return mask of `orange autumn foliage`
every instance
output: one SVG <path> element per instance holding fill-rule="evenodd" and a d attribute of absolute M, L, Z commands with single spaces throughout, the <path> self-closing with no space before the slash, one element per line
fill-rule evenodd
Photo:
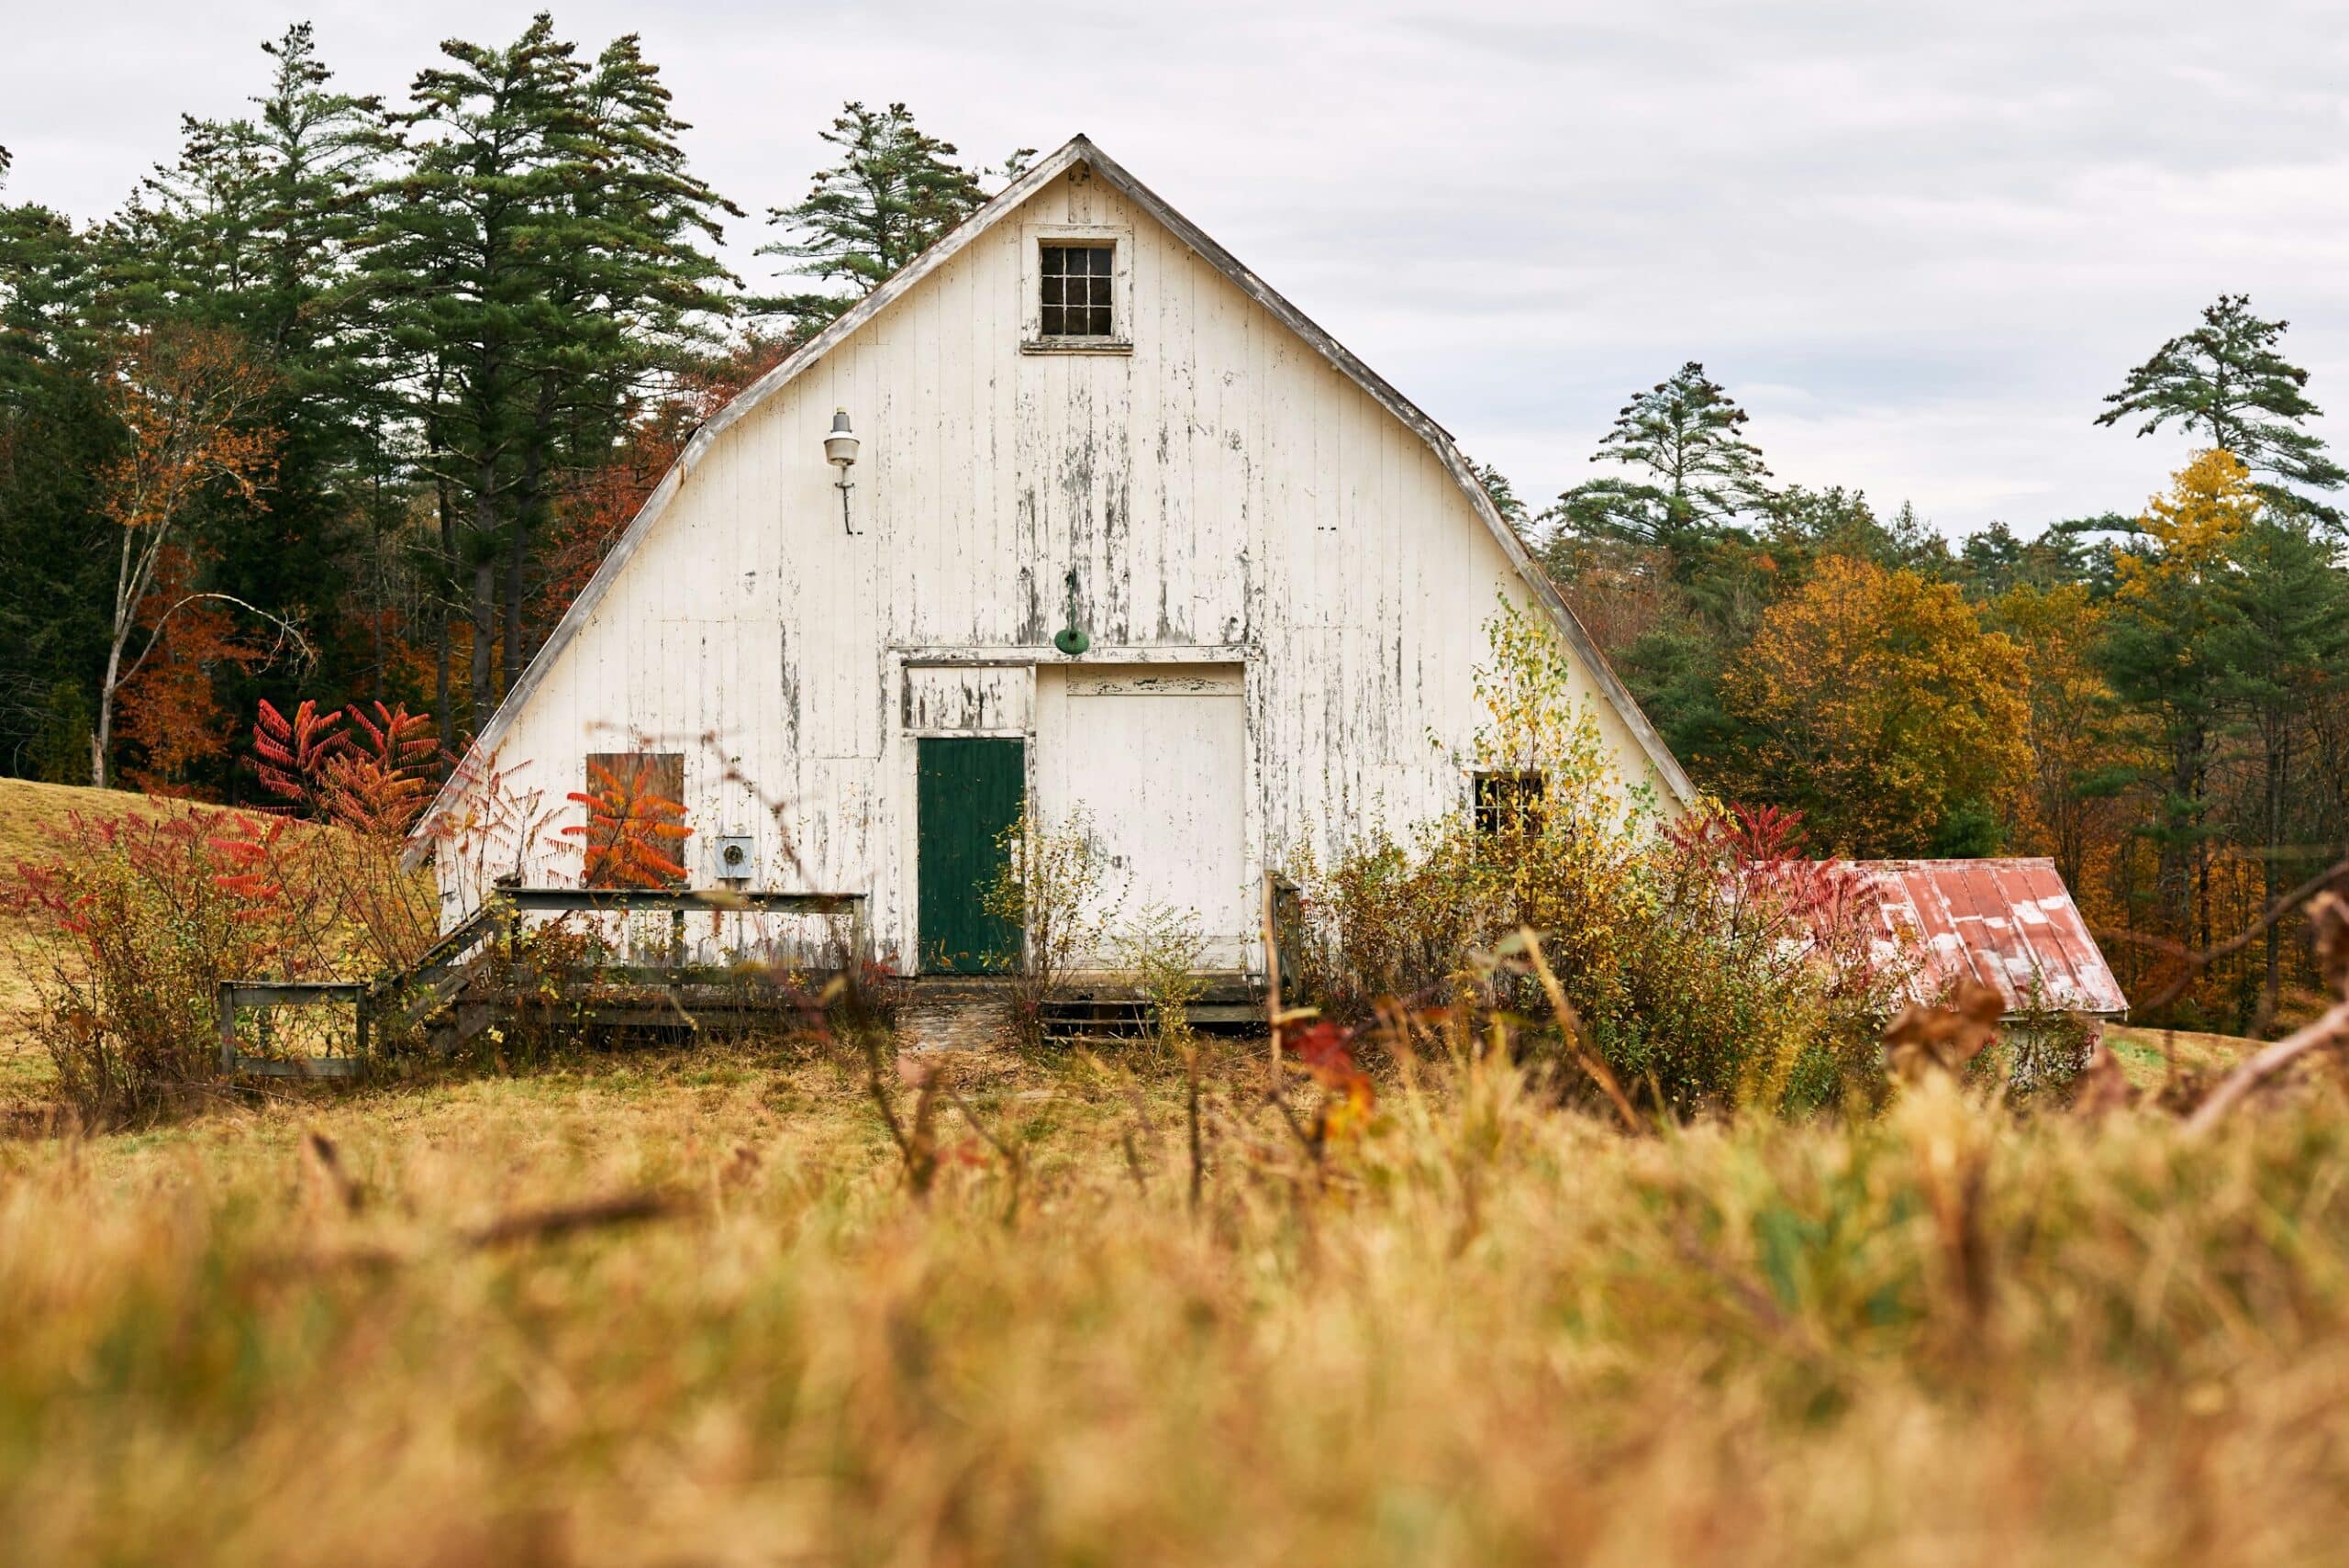
<path fill-rule="evenodd" d="M 146 794 L 170 794 L 183 787 L 192 767 L 228 756 L 233 734 L 215 691 L 215 673 L 223 666 L 248 672 L 265 661 L 266 651 L 240 634 L 238 619 L 224 603 L 192 596 L 195 564 L 187 551 L 174 545 L 159 557 L 154 585 L 141 606 L 139 626 L 154 640 L 152 651 L 120 685 L 117 735 L 141 760 L 123 769 L 125 779 Z M 178 613 L 161 618 L 175 605 Z"/>
<path fill-rule="evenodd" d="M 672 852 L 689 836 L 683 804 L 654 792 L 645 770 L 618 770 L 590 762 L 590 789 L 569 794 L 567 799 L 586 806 L 588 821 L 562 828 L 562 834 L 579 840 L 584 853 L 583 882 L 590 887 L 657 888 L 682 885 L 687 873 Z"/>
<path fill-rule="evenodd" d="M 228 640 L 216 623 L 183 630 L 181 611 L 218 609 L 237 601 L 193 590 L 188 571 L 173 579 L 167 567 L 193 565 L 176 533 L 201 502 L 217 495 L 261 510 L 261 489 L 274 469 L 281 434 L 258 417 L 274 381 L 232 332 L 209 328 L 141 331 L 124 342 L 106 382 L 108 403 L 125 435 L 124 450 L 99 473 L 104 510 L 123 530 L 96 728 L 92 739 L 92 783 L 102 787 L 108 782 L 117 709 L 125 688 L 175 636 L 194 644 Z M 164 726 L 150 704 L 149 732 L 170 751 L 202 743 L 203 721 Z M 183 657 L 182 685 L 206 662 L 200 653 Z M 143 628 L 143 643 L 125 662 Z"/>
<path fill-rule="evenodd" d="M 1830 556 L 1802 590 L 1771 607 L 1743 660 L 1724 682 L 1729 706 L 1759 736 L 1737 795 L 1794 805 L 1826 848 L 1859 857 L 1926 852 L 1954 809 L 1970 805 L 2007 808 L 2030 774 L 2028 670 L 2014 640 L 1985 628 L 1955 585 L 1850 558 Z"/>

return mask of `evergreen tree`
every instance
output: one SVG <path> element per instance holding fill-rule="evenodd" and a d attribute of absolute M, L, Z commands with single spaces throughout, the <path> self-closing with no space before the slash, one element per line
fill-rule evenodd
<path fill-rule="evenodd" d="M 2321 439 L 2301 427 L 2321 412 L 2304 394 L 2310 373 L 2284 359 L 2277 348 L 2288 322 L 2262 320 L 2252 312 L 2247 295 L 2223 295 L 2203 311 L 2203 325 L 2162 345 L 2149 360 L 2131 372 L 2122 387 L 2104 399 L 2109 407 L 2095 422 L 2107 427 L 2142 415 L 2141 438 L 2175 421 L 2206 445 L 2231 452 L 2249 469 L 2289 486 L 2331 492 L 2349 483 L 2349 473 L 2328 456 Z M 2261 486 L 2271 501 L 2301 508 L 2337 525 L 2341 515 L 2328 505 L 2277 485 Z"/>
<path fill-rule="evenodd" d="M 1548 515 L 1571 532 L 1615 536 L 1671 550 L 1736 528 L 1738 518 L 1766 507 L 1770 475 L 1758 449 L 1742 433 L 1749 417 L 1694 361 L 1624 406 L 1590 461 L 1616 463 L 1632 471 L 1633 477 L 1598 479 L 1563 493 Z"/>
<path fill-rule="evenodd" d="M 0 206 L 0 558 L 9 568 L 0 574 L 0 770 L 65 783 L 89 776 L 88 740 L 95 723 L 95 684 L 108 639 L 106 606 L 114 578 L 113 529 L 103 515 L 98 476 L 117 455 L 122 433 L 106 414 L 102 388 L 104 355 L 96 302 L 105 264 L 100 237 L 39 206 Z"/>
<path fill-rule="evenodd" d="M 796 206 L 770 209 L 770 222 L 785 229 L 789 237 L 761 248 L 761 253 L 781 255 L 797 262 L 797 273 L 850 290 L 799 293 L 763 302 L 764 310 L 791 315 L 796 335 L 811 335 L 907 263 L 985 204 L 989 171 L 965 169 L 955 146 L 920 130 L 903 102 L 876 112 L 861 102 L 849 102 L 821 139 L 840 151 L 839 161 L 816 175 L 807 196 Z M 1033 152 L 1024 149 L 1013 152 L 999 172 L 1004 180 L 1015 179 Z"/>
<path fill-rule="evenodd" d="M 568 463 L 607 461 L 629 408 L 730 313 L 723 272 L 697 242 L 718 238 L 718 214 L 735 210 L 687 173 L 666 91 L 632 36 L 614 42 L 590 67 L 540 14 L 513 45 L 498 50 L 454 40 L 441 46 L 448 63 L 421 72 L 413 85 L 400 163 L 378 194 L 379 224 L 368 240 L 367 277 L 384 309 L 439 514 L 448 597 L 470 605 L 470 706 L 478 723 L 528 659 L 528 572 L 552 482 Z M 444 617 L 436 649 L 443 731 L 451 724 L 451 639 Z"/>
<path fill-rule="evenodd" d="M 1841 485 L 1820 490 L 1792 485 L 1766 496 L 1767 539 L 1773 550 L 1797 566 L 1831 554 L 1865 561 L 1888 569 L 1909 568 L 1935 577 L 1949 575 L 1954 565 L 1946 542 L 1917 516 L 1911 504 L 1905 502 L 1890 522 L 1880 520 L 1861 491 L 1846 492 Z"/>
<path fill-rule="evenodd" d="M 1586 603 L 1591 584 L 1610 584 L 1653 607 L 1631 618 L 1637 634 L 1608 649 L 1623 678 L 1675 750 L 1702 778 L 1747 748 L 1751 732 L 1721 702 L 1721 681 L 1730 659 L 1748 643 L 1785 580 L 1773 551 L 1760 548 L 1742 518 L 1764 514 L 1772 500 L 1760 451 L 1742 434 L 1749 417 L 1694 361 L 1624 406 L 1590 461 L 1620 464 L 1631 473 L 1586 483 L 1563 493 L 1540 519 L 1551 526 L 1541 553 L 1546 569 Z M 1594 615 L 1602 623 L 1625 617 Z"/>
<path fill-rule="evenodd" d="M 607 462 L 639 406 L 718 348 L 736 305 L 724 289 L 737 282 L 702 245 L 722 243 L 720 215 L 741 217 L 741 210 L 690 173 L 679 138 L 689 128 L 671 114 L 672 95 L 633 34 L 609 43 L 580 83 L 576 109 L 555 141 L 557 153 L 589 176 L 571 184 L 558 219 L 573 241 L 547 283 L 562 331 L 534 345 L 529 430 L 508 539 L 501 677 L 510 690 L 529 651 L 524 607 L 535 585 L 527 580 L 557 474 Z"/>
<path fill-rule="evenodd" d="M 1501 517 L 1522 538 L 1530 533 L 1532 522 L 1527 507 L 1506 475 L 1495 465 L 1472 462 L 1469 466 Z"/>
<path fill-rule="evenodd" d="M 129 323 L 233 331 L 269 373 L 273 390 L 255 417 L 283 436 L 265 506 L 217 505 L 201 521 L 204 585 L 308 628 L 325 656 L 310 677 L 338 689 L 364 679 L 371 664 L 379 694 L 384 660 L 373 617 L 331 614 L 348 592 L 352 558 L 373 535 L 395 524 L 400 509 L 389 428 L 395 408 L 382 394 L 382 362 L 358 287 L 353 251 L 365 226 L 364 197 L 389 144 L 380 101 L 338 91 L 306 23 L 261 46 L 272 66 L 251 117 L 225 120 L 184 118 L 179 159 L 150 172 L 114 226 L 113 307 Z M 284 701 L 292 692 L 224 666 L 217 672 L 231 706 L 241 711 L 263 695 Z"/>
<path fill-rule="evenodd" d="M 2093 555 L 2077 530 L 2060 524 L 2048 527 L 2035 539 L 2025 540 L 2003 521 L 1996 521 L 1963 540 L 1950 569 L 1971 597 L 1983 604 L 1997 601 L 2018 590 L 2050 591 L 2063 585 L 2094 581 Z"/>
<path fill-rule="evenodd" d="M 2332 563 L 2330 550 L 2296 517 L 2262 515 L 2243 528 L 2232 551 L 2232 569 L 2221 588 L 2229 612 L 2210 639 L 2222 698 L 2237 712 L 2254 743 L 2258 789 L 2248 829 L 2237 836 L 2260 847 L 2265 902 L 2271 903 L 2301 877 L 2300 869 L 2286 865 L 2295 833 L 2293 775 L 2309 739 L 2309 716 L 2349 673 L 2349 581 Z M 2238 1018 L 2237 1028 L 2262 1030 L 2273 1018 L 2281 982 L 2281 930 L 2271 924 L 2265 932 L 2263 970 L 2255 1011 Z M 2328 845 L 2316 851 L 2328 859 L 2338 851 Z"/>
<path fill-rule="evenodd" d="M 378 218 L 365 243 L 364 275 L 381 315 L 420 443 L 419 468 L 435 489 L 445 606 L 469 605 L 469 696 L 475 723 L 493 707 L 497 589 L 534 405 L 534 359 L 566 326 L 553 302 L 552 277 L 579 237 L 560 225 L 569 183 L 587 172 L 569 166 L 560 149 L 581 75 L 573 47 L 555 39 L 550 17 L 540 14 L 513 45 L 499 50 L 452 39 L 440 46 L 446 63 L 420 72 L 411 87 L 411 107 L 395 117 L 404 138 L 398 163 L 373 198 Z M 451 630 L 445 609 L 436 629 L 436 705 L 446 740 L 455 725 Z"/>
<path fill-rule="evenodd" d="M 2156 928 L 2170 938 L 2205 948 L 2210 944 L 2209 895 L 2211 771 L 2229 710 L 2228 674 L 2221 654 L 2240 613 L 2227 588 L 2239 542 L 2261 510 L 2245 467 L 2226 451 L 2213 450 L 2178 473 L 2170 495 L 2154 498 L 2140 526 L 2140 541 L 2121 556 L 2099 662 L 2116 695 L 2152 722 L 2164 761 L 2154 819 L 2143 831 L 2157 850 Z"/>

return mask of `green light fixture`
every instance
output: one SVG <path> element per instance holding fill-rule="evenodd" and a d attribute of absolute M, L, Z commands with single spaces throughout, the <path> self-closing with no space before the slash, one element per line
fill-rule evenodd
<path fill-rule="evenodd" d="M 1072 658 L 1084 654 L 1090 647 L 1089 636 L 1077 625 L 1077 603 L 1078 573 L 1073 567 L 1065 577 L 1067 591 L 1067 625 L 1053 636 L 1053 646 L 1063 654 Z"/>

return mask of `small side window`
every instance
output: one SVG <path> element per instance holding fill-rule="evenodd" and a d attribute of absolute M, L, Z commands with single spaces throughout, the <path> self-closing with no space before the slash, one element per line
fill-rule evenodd
<path fill-rule="evenodd" d="M 1473 775 L 1475 828 L 1481 836 L 1537 832 L 1541 827 L 1544 781 L 1539 772 L 1485 772 Z"/>
<path fill-rule="evenodd" d="M 1046 339 L 1087 338 L 1108 339 L 1116 337 L 1113 301 L 1115 247 L 1109 243 L 1043 243 L 1040 251 L 1040 334 Z"/>

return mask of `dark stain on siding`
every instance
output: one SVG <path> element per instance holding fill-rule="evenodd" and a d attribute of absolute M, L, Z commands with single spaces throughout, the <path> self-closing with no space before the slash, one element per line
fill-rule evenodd
<path fill-rule="evenodd" d="M 782 720 L 788 753 L 796 756 L 801 751 L 801 684 L 798 672 L 792 657 L 788 625 L 778 628 L 779 671 Z"/>

